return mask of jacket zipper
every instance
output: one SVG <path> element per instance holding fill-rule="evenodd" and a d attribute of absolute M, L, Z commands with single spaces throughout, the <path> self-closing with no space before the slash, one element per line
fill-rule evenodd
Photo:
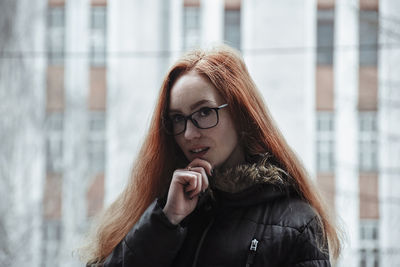
<path fill-rule="evenodd" d="M 250 249 L 250 251 L 248 255 L 246 263 L 246 267 L 250 267 L 253 264 L 254 260 L 256 254 L 257 246 L 259 242 L 255 237 L 251 242 Z"/>
<path fill-rule="evenodd" d="M 207 234 L 211 227 L 214 222 L 214 217 L 212 217 L 212 218 L 203 232 L 200 240 L 198 245 L 196 249 L 195 257 L 193 262 L 192 267 L 196 267 L 197 265 L 198 258 L 202 245 Z"/>

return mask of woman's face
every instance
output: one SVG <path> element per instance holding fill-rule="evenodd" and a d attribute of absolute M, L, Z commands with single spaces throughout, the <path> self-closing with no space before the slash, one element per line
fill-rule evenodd
<path fill-rule="evenodd" d="M 218 109 L 219 120 L 217 126 L 207 129 L 199 129 L 189 120 L 187 120 L 186 129 L 183 133 L 175 136 L 175 140 L 190 163 L 196 158 L 200 158 L 209 162 L 213 168 L 222 166 L 226 167 L 236 165 L 244 161 L 244 154 L 240 145 L 239 145 L 237 133 L 231 116 L 226 108 Z M 226 104 L 213 85 L 207 79 L 193 71 L 191 71 L 178 78 L 171 90 L 170 94 L 169 113 L 169 117 L 177 121 L 182 120 L 182 115 L 187 116 L 199 110 L 198 116 L 207 115 L 202 111 L 204 107 L 214 108 Z"/>

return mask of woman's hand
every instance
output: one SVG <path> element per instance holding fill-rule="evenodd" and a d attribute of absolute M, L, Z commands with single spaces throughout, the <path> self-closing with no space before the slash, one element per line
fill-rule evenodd
<path fill-rule="evenodd" d="M 163 210 L 170 221 L 174 224 L 178 224 L 195 209 L 199 198 L 199 194 L 208 188 L 209 184 L 207 175 L 211 175 L 212 166 L 208 161 L 196 158 L 187 167 L 186 169 L 177 169 L 174 173 L 171 182 L 168 194 L 167 202 Z"/>

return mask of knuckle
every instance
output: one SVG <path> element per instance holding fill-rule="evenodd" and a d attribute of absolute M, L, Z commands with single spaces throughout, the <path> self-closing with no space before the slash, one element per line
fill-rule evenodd
<path fill-rule="evenodd" d="M 195 180 L 195 176 L 188 174 L 189 175 L 185 175 L 185 177 L 189 182 L 193 182 Z"/>

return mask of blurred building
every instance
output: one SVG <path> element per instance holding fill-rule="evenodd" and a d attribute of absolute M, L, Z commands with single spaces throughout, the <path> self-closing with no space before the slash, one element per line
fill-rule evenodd
<path fill-rule="evenodd" d="M 43 192 L 42 237 L 40 266 L 81 266 L 78 260 L 71 258 L 71 249 L 76 249 L 92 218 L 115 199 L 126 183 L 135 157 L 148 126 L 163 77 L 169 66 L 182 52 L 192 48 L 226 42 L 241 51 L 252 75 L 280 129 L 301 159 L 320 188 L 327 203 L 335 209 L 347 234 L 347 242 L 337 266 L 352 266 L 369 267 L 400 265 L 400 193 L 400 2 L 396 0 L 288 0 L 282 1 L 260 0 L 117 0 L 49 0 L 47 4 L 45 41 L 47 45 L 46 94 L 46 174 Z"/>
<path fill-rule="evenodd" d="M 42 266 L 74 266 L 79 264 L 78 260 L 71 261 L 71 248 L 75 249 L 79 247 L 78 241 L 87 229 L 87 223 L 93 215 L 100 211 L 103 205 L 104 187 L 105 153 L 106 90 L 107 86 L 106 80 L 107 12 L 107 1 L 61 1 L 49 0 L 47 10 L 47 32 L 46 36 L 47 50 L 47 91 L 46 120 L 47 129 L 46 148 L 46 161 L 47 171 L 43 205 L 43 233 Z"/>

